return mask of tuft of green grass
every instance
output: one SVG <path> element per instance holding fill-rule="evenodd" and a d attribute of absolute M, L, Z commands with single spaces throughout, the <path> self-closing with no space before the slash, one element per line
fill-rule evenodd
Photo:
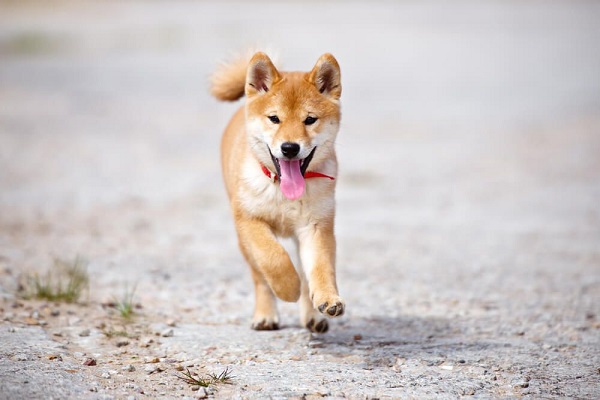
<path fill-rule="evenodd" d="M 124 337 L 128 338 L 132 336 L 126 331 L 124 330 L 114 330 L 110 329 L 112 330 L 105 330 L 101 332 L 108 338 L 119 337 Z"/>
<path fill-rule="evenodd" d="M 34 31 L 29 31 L 20 33 L 8 38 L 6 45 L 6 50 L 12 54 L 26 55 L 49 54 L 57 51 L 64 47 L 65 39 L 57 36 L 50 36 L 42 32 Z"/>
<path fill-rule="evenodd" d="M 207 387 L 211 385 L 222 384 L 232 384 L 232 379 L 235 377 L 231 375 L 231 370 L 228 367 L 219 374 L 210 373 L 203 377 L 193 373 L 188 369 L 186 367 L 186 372 L 182 372 L 181 375 L 176 375 L 176 377 L 182 380 L 188 384 L 196 386 Z"/>
<path fill-rule="evenodd" d="M 224 384 L 232 384 L 232 380 L 234 377 L 229 369 L 229 367 L 226 367 L 220 374 L 216 375 L 213 373 L 208 374 L 209 378 L 211 379 L 213 383 Z"/>
<path fill-rule="evenodd" d="M 133 299 L 134 299 L 136 286 L 130 291 L 126 288 L 124 295 L 122 296 L 121 300 L 115 299 L 114 302 L 114 307 L 124 319 L 129 319 L 133 316 L 135 307 Z"/>
<path fill-rule="evenodd" d="M 89 289 L 89 276 L 87 270 L 87 263 L 78 256 L 72 261 L 68 261 L 61 259 L 55 259 L 52 269 L 42 276 L 36 274 L 28 277 L 25 297 L 34 298 L 58 302 L 62 302 L 73 303 L 79 300 L 84 290 Z"/>

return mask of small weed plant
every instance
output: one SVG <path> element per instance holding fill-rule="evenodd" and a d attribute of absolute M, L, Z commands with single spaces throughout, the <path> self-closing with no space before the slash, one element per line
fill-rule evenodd
<path fill-rule="evenodd" d="M 182 372 L 181 375 L 175 375 L 180 379 L 187 383 L 187 384 L 195 386 L 208 387 L 211 385 L 224 384 L 232 384 L 233 375 L 232 377 L 231 372 L 228 366 L 222 372 L 218 374 L 210 373 L 203 377 L 191 372 L 190 370 L 186 368 L 186 372 Z"/>
<path fill-rule="evenodd" d="M 128 332 L 125 329 L 121 330 L 109 329 L 107 330 L 103 330 L 102 332 L 106 337 L 110 339 L 115 337 L 132 338 L 138 338 L 138 335 L 133 334 Z"/>
<path fill-rule="evenodd" d="M 78 301 L 85 290 L 89 289 L 89 276 L 87 270 L 87 262 L 77 256 L 73 261 L 68 261 L 61 259 L 55 259 L 52 269 L 42 276 L 37 274 L 27 277 L 25 290 L 25 298 L 33 298 L 58 302 L 62 302 L 73 303 Z"/>
<path fill-rule="evenodd" d="M 131 319 L 134 313 L 134 301 L 135 291 L 136 287 L 134 286 L 131 292 L 127 287 L 124 294 L 120 300 L 115 299 L 114 304 L 115 309 L 119 312 L 120 316 L 125 319 Z"/>

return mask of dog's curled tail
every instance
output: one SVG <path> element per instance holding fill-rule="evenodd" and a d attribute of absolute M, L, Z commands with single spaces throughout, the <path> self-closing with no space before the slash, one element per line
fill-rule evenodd
<path fill-rule="evenodd" d="M 245 91 L 246 71 L 251 55 L 251 54 L 248 55 L 240 56 L 229 62 L 220 64 L 217 69 L 211 77 L 210 81 L 211 85 L 210 90 L 212 95 L 219 100 L 226 101 L 234 101 L 244 96 Z"/>
<path fill-rule="evenodd" d="M 255 53 L 259 51 L 257 48 L 251 48 L 246 53 L 232 57 L 232 61 L 221 63 L 213 74 L 210 79 L 210 91 L 213 96 L 219 100 L 224 101 L 236 101 L 245 95 L 246 74 L 248 65 Z M 269 55 L 275 66 L 279 67 L 279 58 L 277 52 L 267 47 L 264 51 Z"/>

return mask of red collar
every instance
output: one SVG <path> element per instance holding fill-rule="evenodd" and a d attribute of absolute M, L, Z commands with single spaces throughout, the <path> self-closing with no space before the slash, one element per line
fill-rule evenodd
<path fill-rule="evenodd" d="M 331 180 L 335 180 L 335 178 L 318 172 L 307 171 L 304 175 L 305 180 L 306 179 L 311 178 L 327 178 Z M 264 174 L 270 179 L 274 182 L 276 182 L 279 178 L 276 173 L 271 172 L 267 167 L 261 164 L 261 168 Z"/>

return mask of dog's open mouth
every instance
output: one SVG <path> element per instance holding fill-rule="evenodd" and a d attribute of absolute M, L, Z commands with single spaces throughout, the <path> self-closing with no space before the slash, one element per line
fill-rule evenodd
<path fill-rule="evenodd" d="M 292 161 L 300 161 L 300 172 L 303 177 L 313 157 L 316 150 L 315 146 L 310 153 L 306 158 L 299 160 L 295 160 L 281 159 L 284 163 Z M 281 166 L 280 159 L 276 158 L 272 153 L 269 147 L 267 146 L 278 176 L 281 176 Z"/>
<path fill-rule="evenodd" d="M 304 175 L 313 157 L 316 150 L 316 146 L 305 159 L 291 159 L 283 158 L 279 159 L 275 157 L 269 149 L 270 154 L 278 176 L 280 180 L 280 188 L 285 197 L 291 200 L 295 200 L 301 197 L 305 189 L 305 184 Z"/>

